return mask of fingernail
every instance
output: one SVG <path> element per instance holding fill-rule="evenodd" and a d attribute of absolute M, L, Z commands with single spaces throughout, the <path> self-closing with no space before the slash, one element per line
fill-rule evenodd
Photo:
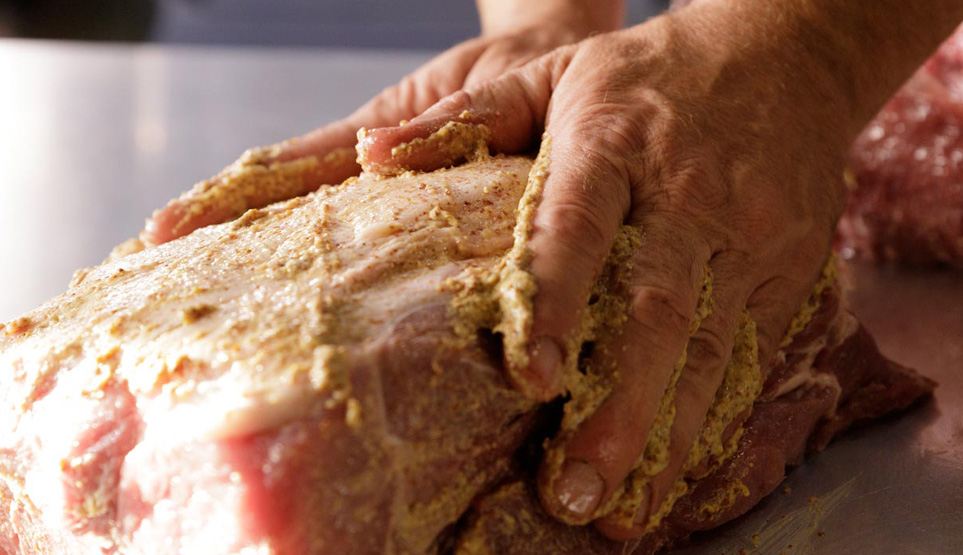
<path fill-rule="evenodd" d="M 548 388 L 552 388 L 556 381 L 557 374 L 562 363 L 563 354 L 561 348 L 555 340 L 547 337 L 542 337 L 535 341 L 530 352 L 531 354 L 530 368 L 534 379 Z"/>
<path fill-rule="evenodd" d="M 650 512 L 651 495 L 651 490 L 647 485 L 640 495 L 640 503 L 633 521 L 636 526 L 643 526 L 647 523 Z"/>
<path fill-rule="evenodd" d="M 574 460 L 567 460 L 564 464 L 561 474 L 554 483 L 554 489 L 558 499 L 562 506 L 573 515 L 581 517 L 588 516 L 594 513 L 601 501 L 605 488 L 604 480 L 595 468 L 585 462 Z"/>

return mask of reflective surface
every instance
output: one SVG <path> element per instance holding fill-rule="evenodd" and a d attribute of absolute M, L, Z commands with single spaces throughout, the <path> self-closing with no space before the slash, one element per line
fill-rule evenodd
<path fill-rule="evenodd" d="M 146 214 L 195 182 L 210 176 L 250 146 L 274 142 L 347 114 L 364 100 L 428 58 L 427 54 L 392 54 L 337 51 L 256 51 L 141 47 L 99 47 L 0 41 L 0 246 L 0 321 L 15 317 L 64 290 L 73 269 L 98 263 L 113 245 L 139 232 Z M 934 400 L 906 415 L 850 434 L 788 476 L 788 493 L 780 489 L 738 522 L 698 537 L 680 554 L 724 553 L 797 554 L 873 553 L 883 555 L 963 553 L 963 272 L 910 271 L 856 266 L 855 308 L 886 354 L 933 377 L 941 383 Z"/>
<path fill-rule="evenodd" d="M 720 529 L 694 538 L 690 546 L 677 552 L 687 554 L 724 553 L 793 554 L 951 555 L 963 553 L 963 273 L 883 268 L 860 264 L 852 267 L 857 287 L 850 299 L 857 314 L 871 332 L 886 355 L 939 381 L 934 399 L 901 416 L 887 419 L 843 436 L 801 467 L 792 471 L 782 487 L 744 517 Z"/>
<path fill-rule="evenodd" d="M 430 57 L 424 53 L 379 54 L 357 51 L 238 50 L 161 47 L 103 46 L 0 40 L 0 322 L 17 316 L 64 290 L 74 269 L 99 263 L 115 244 L 138 233 L 147 215 L 196 182 L 211 176 L 251 146 L 276 142 L 343 116 Z"/>

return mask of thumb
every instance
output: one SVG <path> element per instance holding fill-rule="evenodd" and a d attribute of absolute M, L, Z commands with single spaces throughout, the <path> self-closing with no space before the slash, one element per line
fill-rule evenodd
<path fill-rule="evenodd" d="M 405 125 L 362 130 L 358 140 L 359 159 L 365 171 L 391 175 L 410 170 L 429 171 L 454 164 L 472 154 L 480 142 L 485 141 L 494 152 L 519 153 L 531 149 L 541 134 L 555 83 L 570 58 L 564 48 L 495 79 L 451 94 Z"/>
<path fill-rule="evenodd" d="M 574 341 L 593 284 L 600 272 L 630 203 L 627 175 L 622 167 L 613 161 L 608 143 L 590 118 L 568 117 L 568 113 L 582 114 L 589 109 L 579 97 L 555 88 L 568 62 L 566 48 L 531 63 L 496 80 L 451 95 L 406 125 L 366 131 L 359 142 L 359 156 L 366 171 L 396 173 L 408 170 L 428 171 L 448 165 L 470 154 L 475 146 L 464 137 L 488 137 L 492 151 L 513 154 L 531 149 L 545 125 L 551 146 L 541 145 L 548 160 L 547 176 L 535 201 L 538 205 L 530 224 L 520 220 L 516 232 L 516 247 L 532 254 L 523 258 L 537 286 L 531 319 L 519 336 L 505 339 L 523 343 L 528 355 L 508 362 L 509 376 L 518 388 L 534 398 L 547 399 L 561 392 L 561 372 L 579 355 Z"/>

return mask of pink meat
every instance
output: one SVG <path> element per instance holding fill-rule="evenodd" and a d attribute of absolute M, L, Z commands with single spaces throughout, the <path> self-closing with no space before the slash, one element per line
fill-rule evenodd
<path fill-rule="evenodd" d="M 180 240 L 115 259 L 78 275 L 67 292 L 0 331 L 0 555 L 87 554 L 142 555 L 276 555 L 477 553 L 484 545 L 499 553 L 644 553 L 695 530 L 710 528 L 751 508 L 808 451 L 817 450 L 853 422 L 903 408 L 930 391 L 935 384 L 883 358 L 840 301 L 838 288 L 828 288 L 813 319 L 780 354 L 753 410 L 735 456 L 709 476 L 694 483 L 661 528 L 639 545 L 610 542 L 589 527 L 572 528 L 554 522 L 541 512 L 530 487 L 542 440 L 557 426 L 558 402 L 540 405 L 513 389 L 504 373 L 500 339 L 483 327 L 463 329 L 466 320 L 451 308 L 454 297 L 463 278 L 494 269 L 512 245 L 512 230 L 532 160 L 499 157 L 436 172 L 385 179 L 370 176 L 246 215 L 232 223 L 201 229 Z M 730 507 L 709 516 L 700 512 L 701 502 L 728 488 L 738 478 L 749 490 Z"/>
<path fill-rule="evenodd" d="M 524 555 L 563 553 L 594 555 L 653 554 L 697 531 L 709 530 L 747 512 L 783 481 L 787 468 L 801 464 L 806 454 L 822 450 L 835 436 L 853 424 L 880 417 L 892 411 L 905 408 L 934 388 L 934 382 L 881 356 L 871 336 L 843 306 L 836 290 L 830 290 L 823 296 L 824 303 L 805 330 L 795 337 L 793 343 L 781 350 L 769 370 L 764 391 L 754 404 L 735 454 L 713 473 L 689 484 L 689 492 L 680 498 L 659 529 L 638 541 L 626 543 L 609 541 L 591 528 L 571 528 L 555 522 L 543 512 L 524 468 L 519 470 L 516 478 L 475 503 L 461 541 L 467 544 L 483 543 L 491 552 Z M 735 503 L 718 512 L 706 511 L 706 503 L 714 500 L 733 483 L 745 484 L 747 494 L 735 495 Z M 522 547 L 512 530 L 528 539 Z"/>
<path fill-rule="evenodd" d="M 963 265 L 963 29 L 961 27 L 886 105 L 855 142 L 850 153 L 849 163 L 855 179 L 848 206 L 839 228 L 839 246 L 844 252 L 875 260 L 891 260 L 922 264 Z"/>

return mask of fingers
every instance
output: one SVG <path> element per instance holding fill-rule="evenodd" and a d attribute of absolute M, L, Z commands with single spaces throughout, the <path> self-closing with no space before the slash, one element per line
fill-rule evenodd
<path fill-rule="evenodd" d="M 668 458 L 663 469 L 648 481 L 640 495 L 624 499 L 616 511 L 596 521 L 596 527 L 610 538 L 618 540 L 634 539 L 654 527 L 668 511 L 682 492 L 677 487 L 677 483 L 702 460 L 720 453 L 725 447 L 728 424 L 743 413 L 742 405 L 752 402 L 752 396 L 742 394 L 742 386 L 751 386 L 752 372 L 758 373 L 758 366 L 751 348 L 733 359 L 733 367 L 729 364 L 746 297 L 739 279 L 739 267 L 719 255 L 712 260 L 712 310 L 687 343 L 685 363 L 676 384 L 673 402 L 675 413 L 668 439 L 667 452 Z M 727 371 L 736 373 L 724 384 L 726 401 L 718 406 L 712 406 Z M 632 453 L 644 446 L 648 438 L 639 436 L 626 451 Z M 630 367 L 624 369 L 625 374 L 645 371 Z M 737 366 L 748 362 L 753 368 Z M 636 462 L 627 456 L 626 461 Z"/>
<path fill-rule="evenodd" d="M 574 360 L 574 335 L 591 288 L 602 267 L 616 233 L 628 211 L 630 195 L 627 171 L 618 162 L 606 137 L 590 118 L 561 117 L 549 120 L 547 131 L 552 140 L 548 175 L 535 214 L 529 247 L 533 255 L 530 268 L 537 285 L 529 345 L 530 366 L 509 372 L 521 390 L 544 400 L 560 392 L 559 369 Z M 493 151 L 514 152 L 530 149 L 546 119 L 552 88 L 566 62 L 562 50 L 555 53 L 488 83 L 450 96 L 404 126 L 371 130 L 362 137 L 359 147 L 365 168 L 384 174 L 411 169 L 426 171 L 451 163 L 475 147 L 460 134 L 483 126 Z M 555 99 L 575 112 L 590 112 L 577 98 Z"/>
<path fill-rule="evenodd" d="M 591 119 L 560 117 L 548 122 L 547 134 L 552 138 L 548 175 L 535 213 L 529 247 L 533 255 L 530 268 L 537 285 L 528 350 L 530 364 L 523 368 L 510 368 L 510 374 L 521 390 L 539 399 L 547 399 L 561 392 L 560 368 L 572 365 L 577 354 L 574 340 L 591 289 L 606 259 L 615 236 L 629 209 L 630 189 L 627 172 L 616 159 L 604 132 L 600 133 Z M 454 162 L 475 147 L 460 134 L 483 127 L 493 149 L 500 152 L 519 152 L 531 146 L 547 116 L 549 98 L 563 58 L 552 55 L 484 85 L 451 95 L 405 126 L 370 130 L 358 143 L 365 168 L 382 173 L 412 169 L 426 171 Z M 579 100 L 567 98 L 563 104 L 579 109 Z"/>
<path fill-rule="evenodd" d="M 358 146 L 359 158 L 365 170 L 385 174 L 397 174 L 408 170 L 429 171 L 453 164 L 473 152 L 481 140 L 488 143 L 497 152 L 514 153 L 529 149 L 541 134 L 552 90 L 571 59 L 572 49 L 558 49 L 548 56 L 541 55 L 575 39 L 571 36 L 535 33 L 518 37 L 507 37 L 485 44 L 486 49 L 475 56 L 475 62 L 463 76 L 463 83 L 447 92 L 454 92 L 430 108 L 419 110 L 419 115 L 408 124 L 368 130 L 360 136 Z M 481 126 L 485 131 L 471 129 L 473 125 Z"/>
<path fill-rule="evenodd" d="M 594 135 L 590 130 L 562 121 L 550 123 L 548 133 L 552 138 L 550 170 L 534 220 L 529 247 L 533 255 L 530 270 L 538 286 L 533 302 L 533 318 L 530 333 L 530 364 L 517 372 L 530 386 L 529 390 L 540 391 L 544 399 L 562 392 L 562 368 L 573 368 L 579 349 L 576 340 L 590 292 L 599 275 L 612 246 L 614 238 L 628 211 L 630 198 L 626 175 L 603 156 L 604 151 L 594 147 Z"/>
<path fill-rule="evenodd" d="M 402 120 L 414 117 L 446 95 L 460 87 L 474 62 L 485 48 L 481 41 L 469 41 L 436 58 L 394 86 L 387 88 L 347 118 L 271 147 L 254 149 L 212 179 L 202 182 L 152 215 L 140 237 L 148 244 L 160 244 L 187 234 L 201 227 L 224 222 L 238 217 L 247 210 L 302 195 L 315 190 L 322 185 L 339 183 L 359 172 L 354 149 L 359 128 L 395 125 Z"/>
<path fill-rule="evenodd" d="M 767 369 L 772 357 L 781 348 L 790 331 L 797 332 L 801 331 L 813 316 L 813 311 L 820 301 L 814 298 L 811 303 L 807 301 L 814 294 L 817 298 L 826 287 L 833 287 L 836 277 L 834 262 L 830 260 L 821 271 L 821 275 L 790 278 L 777 276 L 769 279 L 755 289 L 748 299 L 747 308 L 757 327 L 760 361 L 764 369 Z"/>
<path fill-rule="evenodd" d="M 630 290 L 629 318 L 618 336 L 596 345 L 591 365 L 610 365 L 618 369 L 621 380 L 609 396 L 593 414 L 581 424 L 564 446 L 564 462 L 557 466 L 549 457 L 540 469 L 539 492 L 544 506 L 549 513 L 566 522 L 582 525 L 592 520 L 639 461 L 662 399 L 690 333 L 703 281 L 703 268 L 709 257 L 708 249 L 697 248 L 694 242 L 678 238 L 678 230 L 665 223 L 647 226 L 643 244 L 636 259 Z"/>
<path fill-rule="evenodd" d="M 779 348 L 791 321 L 803 305 L 809 293 L 809 289 L 787 279 L 771 279 L 760 286 L 751 294 L 747 303 L 747 308 L 752 318 L 757 324 L 757 330 L 760 361 L 764 368 Z"/>
<path fill-rule="evenodd" d="M 763 367 L 778 348 L 787 327 L 809 293 L 800 283 L 810 283 L 806 280 L 772 279 L 749 293 L 744 273 L 745 257 L 724 253 L 713 258 L 712 310 L 687 343 L 685 363 L 677 381 L 673 402 L 675 414 L 668 440 L 666 465 L 650 480 L 637 480 L 643 485 L 634 496 L 622 498 L 613 512 L 595 521 L 595 526 L 606 536 L 619 541 L 634 539 L 653 529 L 670 510 L 677 498 L 686 492 L 683 479 L 695 479 L 708 471 L 714 461 L 720 461 L 731 454 L 733 436 L 748 415 L 765 379 Z M 657 431 L 642 431 L 648 435 L 628 439 L 621 448 L 627 453 L 621 459 L 631 466 L 624 476 L 615 472 L 603 491 L 609 494 L 638 464 L 638 453 L 646 452 L 642 460 L 650 459 L 651 437 Z M 586 441 L 573 450 L 571 441 L 566 448 L 566 458 L 578 454 L 584 458 L 593 454 L 592 438 L 589 434 Z M 602 448 L 594 447 L 598 461 L 604 453 L 606 462 L 619 459 L 617 446 L 609 445 Z M 642 371 L 623 361 L 619 367 L 628 379 Z M 625 405 L 640 404 L 640 399 L 624 399 Z M 583 465 L 579 470 L 582 477 L 588 474 Z M 618 398 L 615 393 L 606 403 Z"/>
<path fill-rule="evenodd" d="M 354 134 L 349 122 L 344 121 L 319 129 L 299 138 L 289 140 L 273 147 L 250 150 L 237 161 L 213 178 L 200 183 L 153 214 L 147 222 L 141 237 L 147 244 L 159 244 L 178 238 L 199 228 L 237 218 L 247 210 L 302 195 L 315 190 L 323 184 L 337 183 L 357 173 L 358 169 L 351 146 Z"/>
<path fill-rule="evenodd" d="M 429 171 L 448 165 L 469 154 L 474 148 L 473 144 L 463 141 L 463 146 L 452 148 L 452 139 L 458 136 L 442 134 L 450 122 L 473 125 L 482 125 L 487 129 L 486 136 L 490 147 L 497 152 L 516 153 L 530 149 L 541 134 L 555 80 L 567 58 L 562 55 L 547 56 L 499 78 L 455 93 L 445 98 L 405 125 L 368 130 L 359 140 L 359 151 L 364 166 L 383 173 L 396 173 L 408 170 Z"/>
<path fill-rule="evenodd" d="M 403 83 L 384 91 L 347 118 L 286 141 L 272 147 L 253 149 L 216 176 L 197 185 L 153 214 L 146 224 L 142 239 L 149 244 L 159 244 L 178 238 L 199 228 L 235 219 L 248 210 L 309 193 L 326 184 L 340 183 L 360 171 L 354 148 L 357 130 L 365 125 L 391 125 L 406 117 L 411 117 L 421 103 L 408 99 L 414 86 Z"/>

